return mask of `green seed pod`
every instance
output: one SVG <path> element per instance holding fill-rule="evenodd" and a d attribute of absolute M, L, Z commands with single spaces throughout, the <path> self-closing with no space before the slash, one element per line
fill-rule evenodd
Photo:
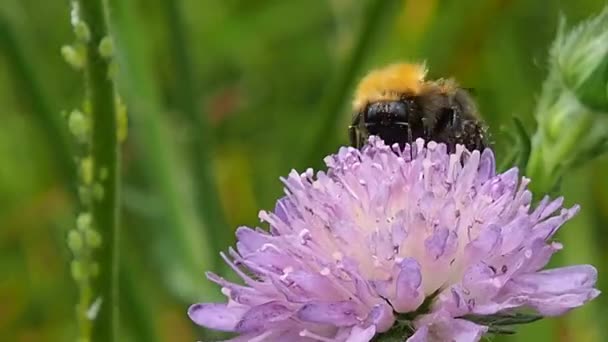
<path fill-rule="evenodd" d="M 86 231 L 87 230 L 92 229 L 92 218 L 90 213 L 88 212 L 84 212 L 79 214 L 76 221 L 77 223 L 77 228 L 82 231 Z"/>
<path fill-rule="evenodd" d="M 87 24 L 86 23 L 82 21 L 78 21 L 74 26 L 74 32 L 77 38 L 78 39 L 85 43 L 89 41 L 90 39 L 90 31 Z"/>
<path fill-rule="evenodd" d="M 71 274 L 74 280 L 78 282 L 84 279 L 85 279 L 86 273 L 83 263 L 77 260 L 73 260 L 70 264 Z"/>
<path fill-rule="evenodd" d="M 98 49 L 101 56 L 105 58 L 109 58 L 113 57 L 114 51 L 114 47 L 112 39 L 108 36 L 104 36 L 100 42 L 99 47 Z"/>
<path fill-rule="evenodd" d="M 70 131 L 79 142 L 82 143 L 86 142 L 88 139 L 90 128 L 90 121 L 81 111 L 77 110 L 73 110 L 70 114 L 68 120 L 68 126 Z"/>
<path fill-rule="evenodd" d="M 80 232 L 76 230 L 70 230 L 68 233 L 67 240 L 68 246 L 71 251 L 75 254 L 79 254 L 82 250 L 83 245 L 83 241 L 82 236 Z"/>
<path fill-rule="evenodd" d="M 86 62 L 86 53 L 83 49 L 69 45 L 66 45 L 61 48 L 61 53 L 65 61 L 76 70 L 81 70 L 84 66 Z"/>
<path fill-rule="evenodd" d="M 89 229 L 84 230 L 84 235 L 85 241 L 87 245 L 88 246 L 94 249 L 98 248 L 100 247 L 102 243 L 102 239 L 100 234 L 94 229 L 93 228 L 89 228 Z"/>

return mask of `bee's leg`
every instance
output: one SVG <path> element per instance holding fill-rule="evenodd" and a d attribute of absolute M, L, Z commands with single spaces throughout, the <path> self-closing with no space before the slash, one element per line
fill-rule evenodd
<path fill-rule="evenodd" d="M 463 122 L 461 109 L 457 106 L 453 106 L 447 111 L 446 115 L 448 115 L 447 122 L 447 131 L 451 133 L 449 133 L 447 139 L 449 139 L 448 144 L 448 150 L 450 153 L 455 152 L 456 144 L 462 143 L 462 139 L 465 128 L 465 122 Z"/>
<path fill-rule="evenodd" d="M 476 150 L 483 151 L 489 144 L 487 136 L 486 128 L 478 122 L 474 120 L 465 120 L 463 123 L 463 132 L 462 137 L 460 143 L 466 146 L 470 150 Z"/>
<path fill-rule="evenodd" d="M 462 114 L 459 108 L 455 106 L 453 106 L 450 111 L 449 116 L 450 116 L 449 120 L 449 124 L 451 128 L 460 127 L 462 124 Z"/>
<path fill-rule="evenodd" d="M 356 126 L 350 125 L 349 128 L 349 138 L 351 146 L 358 148 L 358 149 L 361 148 L 362 143 L 361 140 L 360 133 Z"/>

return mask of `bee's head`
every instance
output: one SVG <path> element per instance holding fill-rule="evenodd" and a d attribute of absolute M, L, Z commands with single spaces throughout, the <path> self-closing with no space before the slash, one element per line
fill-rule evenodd
<path fill-rule="evenodd" d="M 375 135 L 379 136 L 389 145 L 396 143 L 402 146 L 411 141 L 412 133 L 409 121 L 413 107 L 411 102 L 404 100 L 398 100 L 394 101 L 381 101 L 370 103 L 357 114 L 353 125 L 357 132 L 351 132 L 351 141 L 357 145 L 362 145 L 369 135 Z"/>
<path fill-rule="evenodd" d="M 408 123 L 408 114 L 409 110 L 408 105 L 405 101 L 382 101 L 380 102 L 371 103 L 363 110 L 363 121 L 368 128 L 377 128 Z"/>

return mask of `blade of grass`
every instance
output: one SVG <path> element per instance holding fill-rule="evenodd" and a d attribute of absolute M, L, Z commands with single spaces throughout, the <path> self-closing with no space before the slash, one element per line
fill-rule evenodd
<path fill-rule="evenodd" d="M 63 184 L 71 190 L 72 196 L 76 194 L 75 187 L 71 186 L 76 178 L 75 166 L 71 156 L 71 148 L 65 126 L 59 114 L 54 110 L 49 97 L 42 86 L 33 64 L 32 58 L 25 52 L 24 47 L 20 42 L 17 33 L 4 16 L 0 15 L 0 53 L 5 55 L 13 74 L 14 82 L 19 90 L 14 92 L 23 97 L 23 103 L 29 106 L 33 121 L 44 135 L 60 171 L 60 177 Z"/>
<path fill-rule="evenodd" d="M 170 48 L 176 81 L 175 88 L 178 109 L 190 130 L 188 146 L 192 168 L 192 174 L 196 175 L 193 179 L 196 198 L 195 205 L 208 229 L 210 253 L 217 256 L 232 241 L 223 213 L 212 170 L 214 170 L 212 157 L 213 139 L 207 116 L 200 114 L 195 91 L 194 70 L 188 51 L 187 39 L 183 23 L 179 1 L 162 1 L 167 19 L 167 26 L 170 36 Z M 215 258 L 216 262 L 221 262 L 220 258 Z M 217 263 L 213 269 L 217 269 Z"/>
<path fill-rule="evenodd" d="M 130 108 L 134 142 L 139 145 L 137 150 L 142 154 L 140 163 L 164 210 L 162 219 L 154 222 L 163 228 L 162 241 L 175 247 L 175 253 L 168 253 L 161 257 L 157 256 L 156 261 L 165 265 L 160 267 L 162 280 L 169 284 L 182 300 L 188 301 L 205 292 L 205 282 L 191 280 L 202 278 L 202 271 L 209 268 L 212 258 L 207 246 L 208 240 L 203 229 L 197 229 L 188 200 L 182 196 L 180 191 L 182 175 L 179 170 L 180 166 L 174 152 L 173 138 L 168 130 L 155 79 L 151 70 L 151 63 L 146 44 L 146 34 L 135 9 L 133 3 L 117 0 L 109 0 L 108 4 L 112 14 L 111 25 L 116 47 L 116 58 L 120 70 L 118 84 Z M 177 262 L 170 268 L 167 262 Z M 194 289 L 195 283 L 198 291 L 188 291 Z"/>
<path fill-rule="evenodd" d="M 137 254 L 139 252 L 136 245 L 132 244 L 128 245 L 126 243 L 122 245 L 126 250 L 124 261 L 121 266 L 121 275 L 120 279 L 121 285 L 121 300 L 122 308 L 126 308 L 130 318 L 124 325 L 129 334 L 134 337 L 134 341 L 160 342 L 159 333 L 157 327 L 158 319 L 157 314 L 159 311 L 157 307 L 158 301 L 151 299 L 155 297 L 153 291 L 154 286 L 142 286 L 142 284 L 153 284 L 153 280 L 149 272 L 146 272 L 142 266 Z"/>
<path fill-rule="evenodd" d="M 368 4 L 357 41 L 351 53 L 336 76 L 328 86 L 328 90 L 321 106 L 321 127 L 313 146 L 305 155 L 305 161 L 307 166 L 318 165 L 320 158 L 333 150 L 340 140 L 336 133 L 342 118 L 341 111 L 348 97 L 348 93 L 370 52 L 374 40 L 380 33 L 386 23 L 391 22 L 397 12 L 393 6 L 400 2 L 393 0 L 371 0 Z"/>

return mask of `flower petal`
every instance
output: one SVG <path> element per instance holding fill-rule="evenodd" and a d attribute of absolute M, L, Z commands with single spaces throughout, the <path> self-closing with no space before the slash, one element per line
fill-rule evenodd
<path fill-rule="evenodd" d="M 487 331 L 488 328 L 463 319 L 453 319 L 446 322 L 440 329 L 439 335 L 442 337 L 437 341 L 447 341 L 470 342 L 478 342 Z"/>
<path fill-rule="evenodd" d="M 413 311 L 421 305 L 424 300 L 424 294 L 421 288 L 422 282 L 422 276 L 419 263 L 414 258 L 408 258 L 401 261 L 399 275 L 398 273 L 396 284 L 396 296 L 390 300 L 395 311 L 404 313 Z"/>
<path fill-rule="evenodd" d="M 374 325 L 376 327 L 376 331 L 380 332 L 384 332 L 389 330 L 393 325 L 395 321 L 395 317 L 393 313 L 393 308 L 384 301 L 379 304 L 376 304 L 369 315 L 368 319 L 370 324 Z"/>
<path fill-rule="evenodd" d="M 257 306 L 252 308 L 246 312 L 236 326 L 235 332 L 244 333 L 266 330 L 275 323 L 288 319 L 292 315 L 292 311 L 280 302 L 274 301 Z"/>
<path fill-rule="evenodd" d="M 593 288 L 597 279 L 597 270 L 593 267 L 589 265 L 581 265 L 554 269 L 523 275 L 518 277 L 507 283 L 504 290 L 506 302 L 506 306 L 515 306 L 528 305 L 533 307 L 544 315 L 552 316 L 562 314 L 573 308 L 580 306 L 599 295 L 599 291 Z"/>
<path fill-rule="evenodd" d="M 245 312 L 247 308 L 240 307 L 228 308 L 227 304 L 213 303 L 200 303 L 189 306 L 188 315 L 192 321 L 199 325 L 212 329 L 223 331 L 234 331 L 238 323 Z"/>
<path fill-rule="evenodd" d="M 259 249 L 265 244 L 270 242 L 272 237 L 265 233 L 255 231 L 250 228 L 246 227 L 240 227 L 236 230 L 237 244 L 237 248 L 239 252 L 244 255 L 254 252 Z"/>
<path fill-rule="evenodd" d="M 365 329 L 355 325 L 351 331 L 351 333 L 345 342 L 369 342 L 374 336 L 376 332 L 376 328 L 373 325 L 366 328 Z"/>
<path fill-rule="evenodd" d="M 416 330 L 416 331 L 413 335 L 406 340 L 406 342 L 428 342 L 429 334 L 429 330 L 428 326 L 423 326 Z"/>
<path fill-rule="evenodd" d="M 487 332 L 488 327 L 476 324 L 466 320 L 453 318 L 445 311 L 441 310 L 439 311 L 425 315 L 416 321 L 417 330 L 421 330 L 424 326 L 428 328 L 427 339 L 418 341 L 439 342 L 449 341 L 466 342 L 476 342 L 480 340 L 483 335 Z"/>
<path fill-rule="evenodd" d="M 305 305 L 297 312 L 297 317 L 304 321 L 318 323 L 331 324 L 339 327 L 353 325 L 359 323 L 356 313 L 357 305 L 352 301 L 343 301 L 339 302 L 312 302 Z"/>
<path fill-rule="evenodd" d="M 486 258 L 490 255 L 497 251 L 502 242 L 501 229 L 496 225 L 492 225 L 487 227 L 481 232 L 479 236 L 466 245 L 465 250 L 465 256 L 468 264 L 474 264 Z"/>

